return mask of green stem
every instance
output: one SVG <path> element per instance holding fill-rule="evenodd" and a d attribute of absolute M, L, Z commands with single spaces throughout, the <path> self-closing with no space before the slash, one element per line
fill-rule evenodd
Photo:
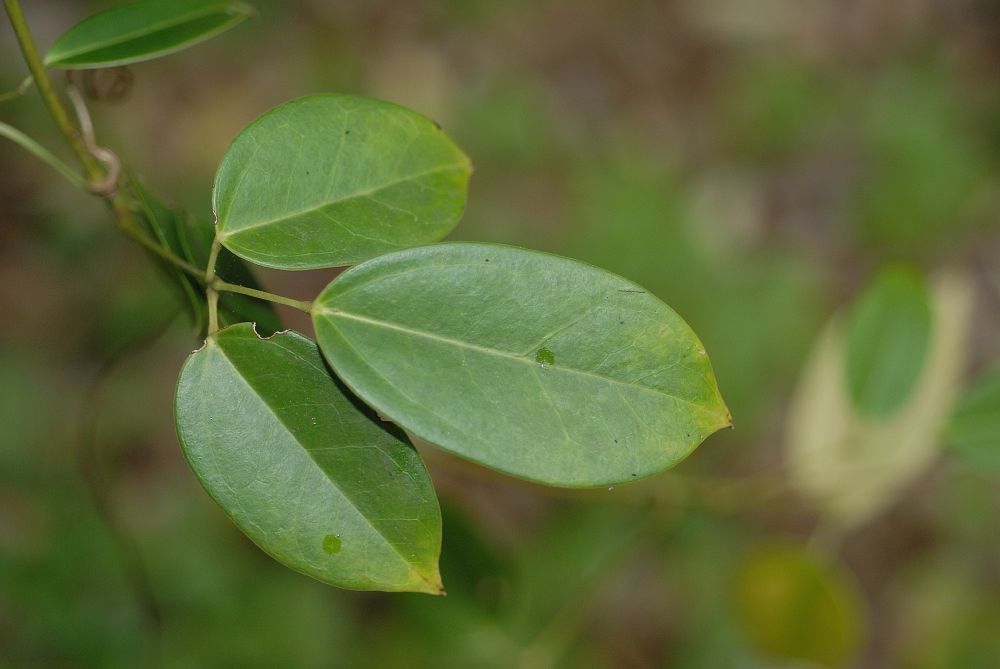
<path fill-rule="evenodd" d="M 83 167 L 88 183 L 97 183 L 105 177 L 100 160 L 89 151 L 86 144 L 70 119 L 69 113 L 56 93 L 38 51 L 20 6 L 19 0 L 3 0 L 4 4 L 24 57 L 40 94 L 59 130 Z M 105 193 L 95 193 L 107 201 L 115 218 L 116 225 L 122 232 L 147 249 L 200 281 L 205 281 L 203 272 L 163 247 L 143 232 L 136 224 L 131 207 L 125 194 L 115 189 Z"/>
<path fill-rule="evenodd" d="M 85 180 L 71 168 L 32 138 L 19 130 L 5 123 L 0 122 L 0 136 L 5 137 L 25 149 L 57 171 L 75 186 L 85 191 L 87 190 L 87 185 Z"/>
<path fill-rule="evenodd" d="M 213 240 L 204 276 L 204 280 L 206 285 L 206 291 L 209 321 L 207 334 L 211 337 L 218 329 L 218 290 L 216 285 L 216 267 L 218 256 L 221 250 L 221 240 L 216 236 Z"/>
<path fill-rule="evenodd" d="M 291 307 L 307 313 L 311 312 L 312 302 L 298 300 L 247 287 L 232 284 L 216 279 L 211 285 L 216 291 L 237 293 Z"/>
<path fill-rule="evenodd" d="M 16 88 L 0 94 L 0 102 L 4 102 L 24 95 L 33 82 L 33 77 L 30 75 L 23 80 L 22 80 Z"/>
<path fill-rule="evenodd" d="M 142 246 L 162 259 L 175 266 L 199 282 L 204 283 L 204 272 L 165 248 L 152 238 L 136 227 L 130 213 L 126 221 L 131 222 L 124 225 L 120 223 L 118 226 L 121 231 Z M 119 223 L 123 220 L 119 218 Z"/>
<path fill-rule="evenodd" d="M 204 280 L 207 285 L 211 285 L 214 281 L 216 277 L 216 267 L 218 256 L 222 248 L 221 243 L 218 237 L 215 237 L 211 247 L 206 269 L 204 275 Z"/>
<path fill-rule="evenodd" d="M 117 227 L 125 234 L 150 251 L 206 285 L 209 311 L 209 335 L 218 330 L 217 304 L 219 291 L 234 292 L 285 305 L 307 312 L 311 310 L 311 303 L 297 300 L 223 282 L 216 278 L 215 264 L 222 245 L 218 239 L 214 240 L 207 269 L 203 271 L 180 258 L 143 232 L 136 223 L 128 198 L 119 189 L 111 189 L 106 192 L 94 192 L 106 200 L 114 215 Z M 83 167 L 87 180 L 84 184 L 98 184 L 105 176 L 101 162 L 90 150 L 71 120 L 68 111 L 56 93 L 27 24 L 18 0 L 2 0 L 25 60 L 40 94 L 59 130 Z M 28 138 L 19 136 L 15 138 L 4 134 L 56 167 L 45 156 L 52 155 Z"/>
<path fill-rule="evenodd" d="M 208 315 L 209 319 L 207 333 L 210 338 L 213 335 L 219 330 L 218 317 L 218 301 L 219 295 L 217 290 L 210 286 L 206 290 L 208 309 Z"/>
<path fill-rule="evenodd" d="M 3 0 L 8 15 L 26 63 L 31 73 L 40 94 L 59 130 L 64 137 L 83 167 L 87 178 L 93 182 L 104 176 L 100 163 L 87 149 L 82 139 L 70 119 L 69 114 L 57 95 L 40 56 L 18 0 Z"/>

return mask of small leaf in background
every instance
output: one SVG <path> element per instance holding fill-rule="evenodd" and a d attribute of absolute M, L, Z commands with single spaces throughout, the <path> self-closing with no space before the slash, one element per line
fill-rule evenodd
<path fill-rule="evenodd" d="M 211 223 L 190 216 L 183 212 L 169 208 L 156 198 L 135 177 L 129 176 L 130 185 L 137 198 L 139 224 L 164 247 L 196 267 L 202 268 L 206 266 L 215 231 Z M 271 303 L 244 295 L 226 292 L 219 296 L 219 320 L 224 325 L 246 322 L 255 323 L 257 331 L 266 337 L 282 329 L 282 323 Z M 154 257 L 154 261 L 175 291 L 179 294 L 189 316 L 199 332 L 204 334 L 207 326 L 207 304 L 203 286 L 185 273 L 158 257 Z M 218 255 L 216 266 L 217 275 L 225 281 L 252 288 L 261 288 L 245 262 L 223 248 Z"/>
<path fill-rule="evenodd" d="M 246 128 L 229 147 L 216 174 L 214 197 L 219 236 L 224 246 L 243 258 L 262 265 L 282 269 L 306 269 L 349 265 L 386 252 L 437 241 L 454 228 L 464 210 L 471 166 L 468 159 L 433 121 L 415 112 L 387 102 L 346 95 L 318 95 L 295 100 L 272 109 Z"/>
<path fill-rule="evenodd" d="M 272 303 L 237 293 L 226 292 L 219 295 L 219 318 L 221 324 L 228 325 L 243 322 L 255 323 L 255 331 L 264 336 L 269 336 L 283 329 L 283 325 Z M 182 245 L 184 258 L 197 267 L 206 267 L 215 233 L 215 226 L 207 220 L 184 215 L 179 226 L 179 237 Z M 239 258 L 226 249 L 221 249 L 216 260 L 216 275 L 225 281 L 250 288 L 261 289 L 260 285 L 250 268 Z M 204 300 L 204 291 L 200 290 L 200 295 Z"/>
<path fill-rule="evenodd" d="M 183 215 L 169 208 L 151 194 L 137 179 L 129 175 L 131 189 L 135 194 L 138 207 L 136 219 L 138 225 L 164 248 L 182 257 L 187 257 L 182 251 L 181 231 Z M 204 331 L 207 323 L 206 299 L 203 290 L 193 279 L 176 267 L 159 256 L 149 252 L 150 256 L 170 287 L 178 296 L 188 316 L 199 331 Z"/>
<path fill-rule="evenodd" d="M 288 333 L 261 340 L 248 324 L 222 329 L 189 358 L 181 373 L 176 396 L 176 427 L 187 460 L 207 492 L 254 542 L 282 563 L 322 581 L 345 588 L 443 593 L 437 566 L 441 539 L 440 513 L 429 477 L 416 451 L 399 430 L 382 422 L 331 377 L 315 344 L 298 334 Z"/>
<path fill-rule="evenodd" d="M 686 323 L 664 303 L 626 279 L 573 260 L 512 247 L 465 243 L 430 246 L 383 256 L 352 269 L 330 284 L 314 303 L 313 320 L 321 348 L 339 376 L 367 402 L 414 434 L 458 455 L 510 474 L 551 485 L 582 487 L 629 481 L 659 472 L 682 460 L 705 438 L 731 423 L 704 348 Z"/>
<path fill-rule="evenodd" d="M 243 2 L 212 0 L 142 0 L 116 6 L 85 19 L 58 38 L 45 56 L 45 64 L 49 67 L 69 69 L 103 68 L 145 61 L 176 52 L 210 38 L 235 26 L 254 14 L 253 8 Z"/>
<path fill-rule="evenodd" d="M 965 394 L 952 417 L 947 432 L 947 438 L 953 448 L 970 463 L 992 472 L 1000 471 L 1000 366 L 975 383 Z"/>
<path fill-rule="evenodd" d="M 826 667 L 848 666 L 860 648 L 864 617 L 860 594 L 855 585 L 840 571 L 795 546 L 775 546 L 761 548 L 748 555 L 738 569 L 734 585 L 734 603 L 739 622 L 751 643 L 761 652 L 775 658 L 808 661 Z"/>
<path fill-rule="evenodd" d="M 866 290 L 850 311 L 846 327 L 846 377 L 851 398 L 860 412 L 875 417 L 884 417 L 903 405 L 909 396 L 923 367 L 932 333 L 930 308 L 923 278 L 914 272 L 900 268 L 892 268 L 882 272 Z"/>
<path fill-rule="evenodd" d="M 822 334 L 807 363 L 789 409 L 786 427 L 786 447 L 791 485 L 820 507 L 820 511 L 842 530 L 864 523 L 891 503 L 908 484 L 925 471 L 940 451 L 940 434 L 961 389 L 961 380 L 968 353 L 968 341 L 973 307 L 971 282 L 962 274 L 946 274 L 934 281 L 931 299 L 934 336 L 919 378 L 904 405 L 888 417 L 877 420 L 861 415 L 851 400 L 843 371 L 847 354 L 843 322 L 835 318 Z"/>

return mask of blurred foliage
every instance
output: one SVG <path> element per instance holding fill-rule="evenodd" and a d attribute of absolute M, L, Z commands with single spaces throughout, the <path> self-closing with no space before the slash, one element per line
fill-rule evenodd
<path fill-rule="evenodd" d="M 828 565 L 797 548 L 773 546 L 759 549 L 748 556 L 737 572 L 734 597 L 741 619 L 752 642 L 767 654 L 781 658 L 801 659 L 823 666 L 842 666 L 851 661 L 859 646 L 863 616 L 859 598 L 850 581 Z"/>
<path fill-rule="evenodd" d="M 147 336 L 179 302 L 139 251 L 112 230 L 104 212 L 12 145 L 0 145 L 0 596 L 0 667 L 664 667 L 694 669 L 825 666 L 963 669 L 996 665 L 1000 619 L 1000 482 L 995 366 L 1000 354 L 1000 201 L 996 185 L 1000 176 L 1000 10 L 977 0 L 826 1 L 636 0 L 345 2 L 259 0 L 260 19 L 170 59 L 135 65 L 132 93 L 117 104 L 92 103 L 98 133 L 163 200 L 207 220 L 212 173 L 227 144 L 247 122 L 278 102 L 319 90 L 369 94 L 406 104 L 439 120 L 475 163 L 468 211 L 455 237 L 539 247 L 601 265 L 649 287 L 688 320 L 708 349 L 737 429 L 714 437 L 671 473 L 612 490 L 552 491 L 490 474 L 422 446 L 443 505 L 445 598 L 337 591 L 286 570 L 255 548 L 208 499 L 183 463 L 172 427 L 171 400 L 176 372 L 199 338 L 181 319 L 158 339 Z M 842 318 L 880 269 L 900 260 L 927 277 L 933 323 L 920 374 L 902 404 L 884 417 L 858 416 L 846 392 Z M 95 424 L 98 465 L 119 524 L 134 543 L 152 597 L 138 591 L 122 543 L 98 512 L 81 471 L 78 431 L 86 419 Z M 78 19 L 112 2 L 62 0 L 25 7 L 42 49 Z M 65 156 L 34 92 L 0 104 L 0 116 Z M 332 272 L 260 273 L 261 282 L 275 292 L 310 297 L 330 280 Z M 11 89 L 25 76 L 9 30 L 0 29 L 0 88 Z M 308 321 L 281 310 L 286 324 L 310 335 Z"/>

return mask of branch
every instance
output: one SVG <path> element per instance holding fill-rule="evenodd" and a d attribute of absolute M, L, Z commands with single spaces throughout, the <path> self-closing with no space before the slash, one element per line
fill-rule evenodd
<path fill-rule="evenodd" d="M 87 191 L 87 182 L 71 168 L 35 140 L 19 130 L 5 123 L 0 122 L 0 135 L 12 141 L 31 153 L 57 171 L 75 186 L 83 190 Z"/>

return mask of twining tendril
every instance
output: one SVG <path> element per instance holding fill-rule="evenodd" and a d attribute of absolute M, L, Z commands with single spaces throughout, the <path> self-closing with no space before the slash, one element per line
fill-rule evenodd
<path fill-rule="evenodd" d="M 118 183 L 121 173 L 121 163 L 118 157 L 109 149 L 97 145 L 92 121 L 84 99 L 71 71 L 67 75 L 67 85 L 66 92 L 77 116 L 80 134 L 87 151 L 105 165 L 107 172 L 104 178 L 88 183 L 88 190 L 103 197 L 110 197 L 117 191 Z"/>

